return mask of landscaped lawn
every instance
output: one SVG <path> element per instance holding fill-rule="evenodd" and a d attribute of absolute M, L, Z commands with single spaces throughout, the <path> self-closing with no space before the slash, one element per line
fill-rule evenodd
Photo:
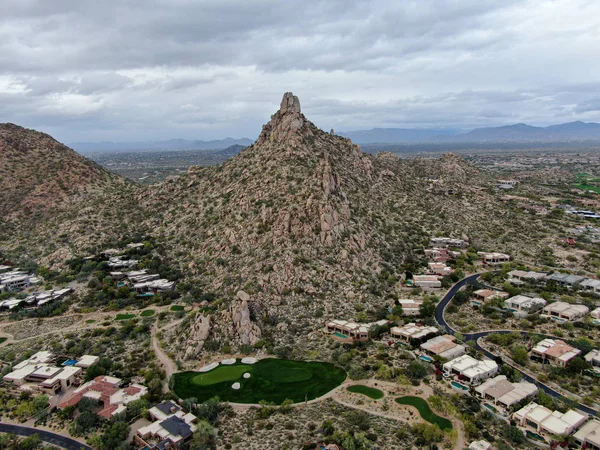
<path fill-rule="evenodd" d="M 180 305 L 172 305 L 170 309 L 172 311 L 184 311 L 184 306 Z"/>
<path fill-rule="evenodd" d="M 155 311 L 150 309 L 149 310 L 145 310 L 141 312 L 140 316 L 143 317 L 150 317 L 154 315 Z"/>
<path fill-rule="evenodd" d="M 117 314 L 115 318 L 116 321 L 119 321 L 128 320 L 133 318 L 137 315 L 133 314 Z"/>
<path fill-rule="evenodd" d="M 381 390 L 374 388 L 362 385 L 354 385 L 349 387 L 346 389 L 350 392 L 362 394 L 372 399 L 377 400 L 383 398 L 385 394 Z"/>
<path fill-rule="evenodd" d="M 310 400 L 321 396 L 338 386 L 345 380 L 346 374 L 344 370 L 329 363 L 296 361 L 273 359 L 263 359 L 252 365 L 243 364 L 239 361 L 229 366 L 221 365 L 207 373 L 191 372 L 174 373 L 174 392 L 182 399 L 194 397 L 201 402 L 218 395 L 221 401 L 227 401 L 239 403 L 258 403 L 261 399 L 279 404 L 288 398 L 300 403 L 306 399 Z M 241 383 L 241 389 L 235 390 L 231 387 L 234 382 Z M 251 373 L 251 378 L 242 378 L 245 372 Z"/>
<path fill-rule="evenodd" d="M 578 183 L 573 185 L 575 187 L 582 190 L 588 191 L 592 191 L 596 193 L 600 193 L 600 187 L 599 187 L 585 183 Z"/>
<path fill-rule="evenodd" d="M 396 398 L 395 400 L 398 404 L 414 406 L 419 412 L 422 418 L 430 423 L 438 425 L 442 430 L 452 430 L 452 423 L 447 419 L 439 416 L 432 411 L 428 403 L 423 399 L 418 397 L 410 396 L 403 396 L 405 397 Z"/>

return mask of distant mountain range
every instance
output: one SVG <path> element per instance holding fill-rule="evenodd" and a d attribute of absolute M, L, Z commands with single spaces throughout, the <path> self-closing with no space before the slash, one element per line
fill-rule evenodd
<path fill-rule="evenodd" d="M 207 141 L 199 140 L 174 139 L 162 141 L 132 142 L 112 142 L 108 141 L 100 142 L 78 142 L 70 144 L 70 147 L 80 152 L 111 151 L 159 150 L 182 150 L 187 149 L 192 150 L 219 150 L 227 148 L 234 145 L 240 145 L 244 147 L 252 144 L 253 140 L 246 138 L 237 139 L 228 137 L 224 139 Z"/>
<path fill-rule="evenodd" d="M 537 127 L 521 123 L 513 125 L 497 127 L 480 128 L 467 132 L 456 130 L 382 128 L 375 128 L 370 130 L 352 131 L 338 134 L 349 138 L 354 142 L 359 144 L 382 143 L 419 143 L 458 142 L 566 142 L 576 140 L 600 140 L 600 123 L 587 123 L 580 121 L 544 127 Z"/>
<path fill-rule="evenodd" d="M 478 128 L 467 132 L 456 129 L 418 129 L 396 128 L 377 128 L 337 133 L 338 135 L 349 138 L 355 143 L 360 144 L 405 143 L 409 144 L 418 143 L 444 143 L 539 142 L 600 141 L 600 124 L 577 121 L 569 123 L 540 127 L 533 126 L 522 123 L 512 125 L 497 127 Z M 86 153 L 98 151 L 171 150 L 222 150 L 234 146 L 246 147 L 252 144 L 253 140 L 246 138 L 237 139 L 231 138 L 207 141 L 199 140 L 173 139 L 162 141 L 136 142 L 86 142 L 72 143 L 71 147 L 80 152 Z M 234 149 L 232 155 L 236 154 L 238 149 Z"/>

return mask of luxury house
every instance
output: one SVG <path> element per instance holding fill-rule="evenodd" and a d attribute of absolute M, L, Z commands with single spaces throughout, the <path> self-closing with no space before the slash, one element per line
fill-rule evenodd
<path fill-rule="evenodd" d="M 566 303 L 568 302 L 557 301 L 549 304 L 542 309 L 544 313 L 552 318 L 557 319 L 560 321 L 573 321 L 581 319 L 589 313 L 589 309 L 586 305 Z"/>
<path fill-rule="evenodd" d="M 556 339 L 544 339 L 537 344 L 530 352 L 530 357 L 533 359 L 538 359 L 544 362 L 549 362 L 549 363 L 559 367 L 565 367 L 570 361 L 581 353 L 581 351 L 569 345 L 564 341 Z"/>
<path fill-rule="evenodd" d="M 545 407 L 532 402 L 513 414 L 512 418 L 522 427 L 526 430 L 532 430 L 550 442 L 556 436 L 561 436 L 570 435 L 584 424 L 587 420 L 588 416 L 573 410 L 569 410 L 564 413 L 557 411 L 552 411 Z"/>
<path fill-rule="evenodd" d="M 444 364 L 443 369 L 446 374 L 453 375 L 457 375 L 460 380 L 470 384 L 478 383 L 497 374 L 499 370 L 498 364 L 494 361 L 487 359 L 481 360 L 477 360 L 468 355 L 462 355 Z"/>
<path fill-rule="evenodd" d="M 439 356 L 445 359 L 452 359 L 464 354 L 466 350 L 465 346 L 455 343 L 455 337 L 450 335 L 441 335 L 428 340 L 420 345 L 420 349 L 432 356 Z"/>
<path fill-rule="evenodd" d="M 538 389 L 535 384 L 523 381 L 516 383 L 512 383 L 508 381 L 506 376 L 502 375 L 498 375 L 495 377 L 487 380 L 475 389 L 477 393 L 482 399 L 490 401 L 494 404 L 509 408 L 527 398 L 537 395 Z"/>

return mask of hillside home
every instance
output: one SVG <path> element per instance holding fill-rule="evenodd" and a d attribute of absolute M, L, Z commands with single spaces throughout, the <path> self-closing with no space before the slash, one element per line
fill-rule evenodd
<path fill-rule="evenodd" d="M 356 341 L 365 342 L 369 340 L 369 327 L 364 324 L 360 324 L 352 321 L 338 320 L 333 320 L 326 323 L 326 328 L 333 338 L 342 342 L 349 342 L 347 341 L 356 342 Z"/>
<path fill-rule="evenodd" d="M 585 423 L 573 436 L 574 441 L 582 448 L 589 450 L 600 450 L 600 420 L 594 419 Z"/>
<path fill-rule="evenodd" d="M 532 402 L 512 415 L 512 419 L 516 421 L 522 428 L 534 431 L 550 442 L 554 436 L 565 435 L 570 435 L 584 424 L 587 420 L 588 416 L 573 410 L 569 410 L 563 414 L 558 411 L 552 411 L 542 406 Z"/>
<path fill-rule="evenodd" d="M 70 366 L 64 367 L 59 367 L 52 364 L 53 358 L 51 352 L 38 352 L 28 359 L 21 362 L 13 366 L 13 370 L 3 377 L 4 382 L 9 383 L 25 388 L 37 387 L 46 392 L 51 394 L 55 394 L 60 391 L 66 391 L 70 386 L 79 386 L 82 368 Z"/>
<path fill-rule="evenodd" d="M 443 369 L 446 374 L 453 375 L 457 375 L 460 380 L 470 384 L 478 383 L 497 374 L 499 370 L 498 364 L 494 361 L 487 359 L 479 361 L 468 355 L 463 355 L 444 364 Z"/>
<path fill-rule="evenodd" d="M 581 351 L 569 345 L 564 341 L 556 339 L 544 339 L 531 349 L 530 356 L 533 359 L 538 359 L 543 362 L 547 362 L 559 367 L 565 367 L 570 361 L 581 353 Z"/>
<path fill-rule="evenodd" d="M 511 284 L 516 285 L 521 285 L 529 282 L 533 283 L 542 282 L 547 276 L 547 274 L 542 272 L 528 271 L 516 270 L 508 272 L 508 280 Z"/>
<path fill-rule="evenodd" d="M 479 397 L 485 400 L 491 401 L 495 405 L 499 405 L 509 409 L 513 405 L 518 403 L 527 398 L 537 395 L 538 389 L 535 384 L 523 381 L 516 383 L 512 383 L 508 381 L 506 376 L 502 375 L 497 376 L 487 380 L 482 384 L 474 389 Z"/>
<path fill-rule="evenodd" d="M 32 285 L 41 283 L 40 279 L 36 277 L 18 269 L 17 269 L 3 273 L 0 273 L 0 293 L 5 292 L 18 291 L 26 288 Z"/>
<path fill-rule="evenodd" d="M 427 274 L 432 275 L 444 276 L 452 274 L 455 270 L 443 263 L 439 263 L 431 262 L 428 265 Z"/>
<path fill-rule="evenodd" d="M 504 308 L 514 313 L 532 314 L 542 309 L 547 303 L 543 298 L 535 297 L 531 297 L 523 295 L 517 295 L 506 300 L 504 304 Z"/>
<path fill-rule="evenodd" d="M 480 289 L 473 292 L 470 300 L 472 305 L 480 307 L 482 305 L 486 302 L 496 299 L 502 299 L 510 297 L 507 292 L 488 289 Z"/>
<path fill-rule="evenodd" d="M 400 299 L 396 300 L 395 304 L 402 306 L 403 314 L 405 316 L 416 316 L 420 314 L 420 308 L 423 302 L 423 299 L 415 299 L 417 300 L 409 299 Z"/>
<path fill-rule="evenodd" d="M 445 248 L 452 247 L 464 249 L 468 248 L 468 242 L 464 240 L 460 239 L 456 239 L 445 237 L 434 237 L 430 239 L 430 246 L 432 247 Z"/>
<path fill-rule="evenodd" d="M 600 350 L 596 349 L 594 349 L 587 353 L 584 357 L 584 359 L 591 365 L 593 370 L 596 372 L 600 373 Z"/>
<path fill-rule="evenodd" d="M 543 308 L 543 313 L 560 321 L 575 321 L 581 319 L 589 313 L 589 309 L 586 305 L 566 303 L 568 302 L 557 301 L 549 304 Z"/>
<path fill-rule="evenodd" d="M 460 256 L 460 252 L 452 252 L 447 248 L 433 248 L 431 249 L 424 249 L 424 253 L 427 258 L 434 262 L 446 262 L 452 259 L 454 254 L 458 253 Z"/>
<path fill-rule="evenodd" d="M 56 406 L 61 410 L 69 406 L 76 406 L 84 397 L 98 401 L 102 404 L 102 408 L 97 414 L 103 418 L 108 419 L 126 410 L 126 406 L 131 402 L 139 399 L 148 392 L 147 387 L 134 383 L 124 389 L 120 388 L 122 380 L 118 378 L 107 376 L 98 376 L 93 380 L 82 385 L 78 388 L 67 398 L 61 402 Z"/>
<path fill-rule="evenodd" d="M 134 284 L 133 287 L 138 293 L 143 294 L 156 294 L 162 292 L 168 292 L 173 291 L 175 287 L 175 283 L 165 279 L 154 279 L 156 280 L 142 282 Z"/>
<path fill-rule="evenodd" d="M 470 450 L 490 450 L 492 449 L 492 445 L 488 442 L 484 440 L 477 440 L 479 441 L 475 441 L 471 442 L 468 448 Z"/>
<path fill-rule="evenodd" d="M 600 280 L 594 279 L 586 278 L 579 284 L 579 288 L 584 291 L 587 292 L 591 292 L 596 294 L 600 294 Z"/>
<path fill-rule="evenodd" d="M 196 428 L 195 424 L 197 421 L 197 417 L 190 413 L 184 413 L 180 406 L 169 400 L 164 402 L 153 407 L 148 410 L 149 415 L 153 423 L 137 429 L 134 439 L 134 443 L 142 448 L 149 449 L 178 449 L 183 448 L 184 444 L 190 441 Z"/>
<path fill-rule="evenodd" d="M 391 336 L 399 338 L 404 341 L 413 345 L 426 339 L 438 333 L 438 328 L 431 326 L 425 326 L 414 323 L 408 323 L 401 327 L 391 327 L 390 332 Z"/>
<path fill-rule="evenodd" d="M 556 272 L 547 276 L 545 280 L 555 282 L 557 285 L 565 287 L 569 289 L 575 288 L 585 280 L 585 277 L 562 273 Z"/>
<path fill-rule="evenodd" d="M 414 275 L 413 280 L 414 286 L 423 288 L 424 289 L 436 289 L 441 288 L 441 282 L 438 276 L 432 275 Z"/>
<path fill-rule="evenodd" d="M 134 267 L 138 264 L 138 260 L 129 260 L 127 256 L 117 256 L 109 258 L 108 262 L 108 266 L 113 269 Z"/>
<path fill-rule="evenodd" d="M 510 261 L 510 256 L 506 254 L 502 253 L 490 252 L 477 252 L 478 256 L 480 256 L 483 263 L 487 265 L 497 265 L 505 263 Z"/>
<path fill-rule="evenodd" d="M 600 307 L 599 307 L 590 312 L 590 317 L 591 315 L 592 320 L 595 324 L 600 325 Z"/>
<path fill-rule="evenodd" d="M 438 356 L 442 358 L 450 360 L 464 354 L 466 350 L 464 346 L 456 343 L 454 336 L 448 335 L 443 335 L 432 338 L 420 345 L 420 349 L 432 356 Z"/>

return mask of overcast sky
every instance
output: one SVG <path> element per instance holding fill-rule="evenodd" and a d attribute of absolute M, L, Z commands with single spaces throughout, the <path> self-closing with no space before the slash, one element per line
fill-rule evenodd
<path fill-rule="evenodd" d="M 380 127 L 403 127 L 468 128 L 525 122 L 539 126 L 576 120 L 600 121 L 600 2 L 596 0 L 420 0 L 416 1 L 388 0 L 359 1 L 337 0 L 1 0 L 0 31 L 0 122 L 11 122 L 45 131 L 65 142 L 109 140 L 126 141 L 183 138 L 257 137 L 262 124 L 276 111 L 283 92 L 292 90 L 300 99 L 304 114 L 321 128 L 342 131 Z"/>

